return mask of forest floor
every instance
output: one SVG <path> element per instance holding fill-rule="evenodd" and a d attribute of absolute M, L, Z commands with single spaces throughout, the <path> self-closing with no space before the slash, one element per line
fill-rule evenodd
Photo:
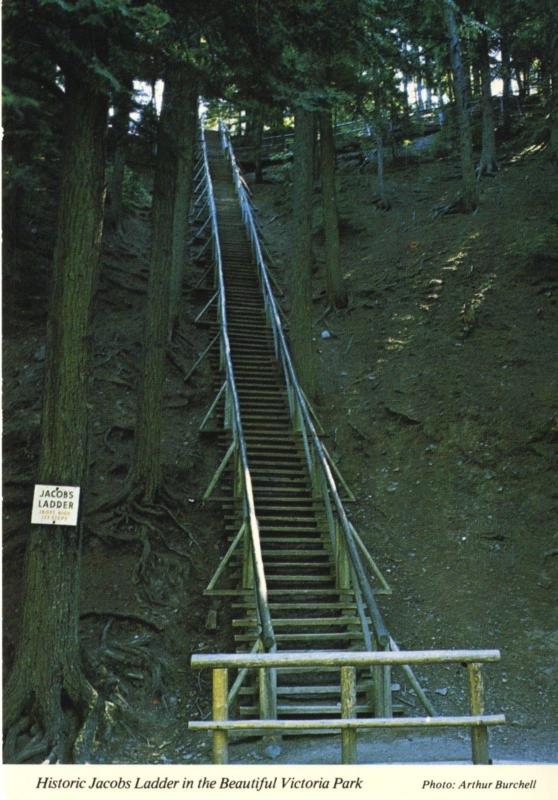
<path fill-rule="evenodd" d="M 558 762 L 558 624 L 555 613 L 558 596 L 558 494 L 555 481 L 558 440 L 556 369 L 558 306 L 558 189 L 555 171 L 542 151 L 516 148 L 507 152 L 499 175 L 483 180 L 480 210 L 472 216 L 440 214 L 459 189 L 458 165 L 454 159 L 430 157 L 429 151 L 388 166 L 386 180 L 392 207 L 387 213 L 373 206 L 377 179 L 370 173 L 344 168 L 340 173 L 343 266 L 350 297 L 346 310 L 328 310 L 322 293 L 315 293 L 315 347 L 321 374 L 318 411 L 331 449 L 357 500 L 349 507 L 353 521 L 392 586 L 393 596 L 379 598 L 388 627 L 402 648 L 500 648 L 502 663 L 486 667 L 487 710 L 506 713 L 508 724 L 490 735 L 495 761 Z M 192 674 L 188 666 L 191 653 L 231 649 L 226 612 L 202 595 L 224 549 L 218 508 L 202 507 L 201 497 L 219 458 L 211 440 L 200 438 L 197 428 L 212 398 L 208 364 L 186 383 L 184 377 L 209 335 L 191 323 L 202 301 L 193 293 L 186 295 L 180 331 L 167 363 L 163 447 L 168 498 L 151 508 L 132 507 L 87 517 L 82 580 L 82 631 L 90 667 L 116 705 L 94 755 L 99 763 L 207 763 L 210 739 L 186 732 L 187 719 L 209 716 L 209 675 Z M 92 483 L 86 501 L 90 510 L 123 487 L 131 454 L 149 245 L 148 211 L 139 209 L 117 233 L 106 236 L 95 324 L 92 418 Z M 21 573 L 38 440 L 45 320 L 45 293 L 41 283 L 4 289 L 4 451 L 4 665 L 10 667 L 21 607 Z M 362 736 L 359 755 L 362 762 L 468 761 L 468 737 L 460 734 Z M 290 185 L 281 170 L 267 170 L 265 184 L 251 188 L 279 275 L 288 285 Z M 232 745 L 233 762 L 336 763 L 340 757 L 336 738 L 287 740 L 275 751 L 256 741 Z M 465 711 L 465 682 L 462 668 L 438 668 L 418 675 L 440 713 Z M 316 191 L 316 265 L 321 273 L 323 240 Z M 209 611 L 217 611 L 218 630 Z"/>

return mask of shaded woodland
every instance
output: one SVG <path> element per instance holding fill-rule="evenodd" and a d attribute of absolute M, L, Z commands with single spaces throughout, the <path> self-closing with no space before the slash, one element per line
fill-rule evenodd
<path fill-rule="evenodd" d="M 147 3 L 124 0 L 4 2 L 4 533 L 5 608 L 4 758 L 7 763 L 168 762 L 203 761 L 204 749 L 179 732 L 176 723 L 207 712 L 208 687 L 187 671 L 188 656 L 197 649 L 227 647 L 227 627 L 201 594 L 222 553 L 219 515 L 199 502 L 217 458 L 196 430 L 211 399 L 209 371 L 189 372 L 208 341 L 193 323 L 200 304 L 195 287 L 211 259 L 191 224 L 199 105 L 210 128 L 220 117 L 227 122 L 256 205 L 278 281 L 298 377 L 332 434 L 336 455 L 362 496 L 353 513 L 369 527 L 372 547 L 401 575 L 401 597 L 421 584 L 418 557 L 434 565 L 445 545 L 427 534 L 437 505 L 439 530 L 464 543 L 442 557 L 459 565 L 471 587 L 484 541 L 502 576 L 512 571 L 518 596 L 538 595 L 517 617 L 545 620 L 558 584 L 551 483 L 558 433 L 551 369 L 556 322 L 558 111 L 558 5 L 546 0 L 483 2 L 384 0 Z M 78 527 L 30 526 L 31 497 L 35 483 L 81 486 L 82 505 Z M 439 640 L 461 643 L 454 630 L 443 638 L 444 616 L 435 599 L 449 589 L 433 580 L 425 604 Z M 402 602 L 393 613 L 411 645 L 424 646 Z M 533 625 L 529 647 L 558 646 L 542 623 Z M 488 600 L 480 583 L 468 601 L 470 614 L 481 620 Z M 506 590 L 492 585 L 506 621 L 500 632 L 511 649 L 513 625 L 505 616 Z M 543 695 L 557 675 L 551 657 L 541 673 Z M 526 680 L 516 662 L 513 692 L 520 696 Z M 405 359 L 411 341 L 421 344 L 415 361 Z M 465 541 L 479 535 L 480 546 L 464 555 Z M 467 528 L 467 513 L 487 526 Z M 508 515 L 495 523 L 502 498 Z M 501 371 L 518 378 L 504 387 Z"/>

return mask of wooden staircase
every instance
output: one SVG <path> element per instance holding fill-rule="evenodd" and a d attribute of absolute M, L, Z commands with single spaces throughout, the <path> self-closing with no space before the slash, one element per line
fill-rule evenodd
<path fill-rule="evenodd" d="M 272 622 L 278 650 L 367 650 L 354 594 L 347 581 L 339 583 L 322 501 L 315 496 L 306 463 L 301 435 L 293 430 L 283 377 L 276 361 L 272 334 L 267 324 L 256 267 L 253 260 L 229 166 L 215 133 L 205 132 L 216 205 L 226 294 L 226 308 L 231 352 L 255 500 Z M 340 701 L 339 670 L 335 668 L 310 672 L 295 668 L 277 670 L 277 718 L 339 717 Z M 227 576 L 229 591 L 233 589 L 232 612 L 235 643 L 238 652 L 249 652 L 257 642 L 259 631 L 254 594 L 242 588 L 242 548 L 231 559 Z M 242 509 L 233 491 L 234 472 L 230 468 L 223 473 L 221 502 L 229 545 L 242 525 Z M 254 674 L 249 676 L 238 693 L 238 716 L 252 718 L 258 714 L 258 682 Z M 373 714 L 373 676 L 370 670 L 359 670 L 357 684 L 357 713 Z M 223 452 L 230 446 L 230 435 L 222 426 L 224 414 L 221 410 L 219 444 Z M 218 372 L 218 352 L 213 355 L 216 392 L 223 381 Z M 217 333 L 218 317 L 213 310 L 206 315 L 206 321 Z"/>

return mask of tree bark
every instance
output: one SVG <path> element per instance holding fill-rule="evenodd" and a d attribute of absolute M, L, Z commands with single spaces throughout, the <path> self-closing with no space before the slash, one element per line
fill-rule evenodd
<path fill-rule="evenodd" d="M 108 97 L 77 74 L 66 76 L 65 95 L 66 99 L 65 152 L 63 163 L 57 229 L 48 312 L 47 337 L 38 483 L 80 486 L 85 492 L 88 461 L 88 391 L 90 368 L 90 322 L 97 275 L 101 241 L 104 198 L 105 143 Z M 14 725 L 25 715 L 31 723 L 37 723 L 44 734 L 44 753 L 53 751 L 60 762 L 70 760 L 71 729 L 64 709 L 70 707 L 83 722 L 84 713 L 95 705 L 98 695 L 84 677 L 79 647 L 79 603 L 81 527 L 35 526 L 31 529 L 25 563 L 22 625 L 13 669 L 6 687 L 4 709 L 7 760 L 16 758 Z"/>
<path fill-rule="evenodd" d="M 478 171 L 479 177 L 484 174 L 494 174 L 498 169 L 498 164 L 496 158 L 495 126 L 491 90 L 491 77 L 489 55 L 489 42 L 487 34 L 483 32 L 479 35 L 478 50 L 482 92 L 482 147 Z"/>
<path fill-rule="evenodd" d="M 502 32 L 500 45 L 501 49 L 501 77 L 503 86 L 502 93 L 502 112 L 503 114 L 502 127 L 504 135 L 509 136 L 511 129 L 511 118 L 512 110 L 511 105 L 513 97 L 511 85 L 511 67 L 510 44 L 510 30 L 504 25 Z"/>
<path fill-rule="evenodd" d="M 340 309 L 347 305 L 347 295 L 343 282 L 339 256 L 340 251 L 338 213 L 336 192 L 335 169 L 336 158 L 334 136 L 331 111 L 324 111 L 319 114 L 320 130 L 323 221 L 325 240 L 325 266 L 326 288 L 329 303 Z"/>
<path fill-rule="evenodd" d="M 254 129 L 254 152 L 255 174 L 255 180 L 256 184 L 263 184 L 262 146 L 263 140 L 263 118 L 261 109 L 256 110 L 256 117 Z"/>
<path fill-rule="evenodd" d="M 408 76 L 404 73 L 402 77 L 403 89 L 402 94 L 403 116 L 404 123 L 407 124 L 410 116 L 409 101 L 408 88 L 409 80 Z"/>
<path fill-rule="evenodd" d="M 122 220 L 123 198 L 123 189 L 129 129 L 130 113 L 132 109 L 132 86 L 128 91 L 122 92 L 118 98 L 113 121 L 114 144 L 113 163 L 112 173 L 109 190 L 109 198 L 110 202 L 107 222 L 116 229 Z"/>
<path fill-rule="evenodd" d="M 416 81 L 416 98 L 417 110 L 419 113 L 425 111 L 424 105 L 423 94 L 422 96 L 423 91 L 423 87 L 422 78 L 419 76 L 417 76 Z"/>
<path fill-rule="evenodd" d="M 547 107 L 550 129 L 550 137 L 549 146 L 551 158 L 558 163 L 558 10 L 555 5 L 551 4 L 549 11 L 549 16 L 547 28 L 547 39 L 546 56 L 549 64 L 550 82 L 549 92 L 547 100 Z"/>
<path fill-rule="evenodd" d="M 197 81 L 188 68 L 182 65 L 179 69 L 176 103 L 176 118 L 173 124 L 175 141 L 176 177 L 173 231 L 172 275 L 171 279 L 169 336 L 177 326 L 180 309 L 180 302 L 186 267 L 188 237 L 189 233 L 188 220 L 193 188 L 192 184 L 197 123 L 197 100 L 198 90 Z"/>
<path fill-rule="evenodd" d="M 379 207 L 383 210 L 388 210 L 392 207 L 386 195 L 384 171 L 384 141 L 381 124 L 377 122 L 374 127 L 376 146 L 377 177 L 378 179 L 378 189 L 380 197 Z"/>
<path fill-rule="evenodd" d="M 136 420 L 134 453 L 131 476 L 133 488 L 148 502 L 152 502 L 162 479 L 161 448 L 164 371 L 170 319 L 170 303 L 174 245 L 173 236 L 177 179 L 176 141 L 173 126 L 175 122 L 178 94 L 177 65 L 171 65 L 167 69 L 157 140 L 157 153 L 152 208 L 152 240 L 144 330 L 143 365 Z"/>
<path fill-rule="evenodd" d="M 471 131 L 467 103 L 466 78 L 461 55 L 461 47 L 453 3 L 449 0 L 444 0 L 444 7 L 453 75 L 453 85 L 458 115 L 460 146 L 460 153 L 463 189 L 463 206 L 466 211 L 472 211 L 478 206 L 478 191 L 473 162 L 473 155 Z"/>
<path fill-rule="evenodd" d="M 312 283 L 311 279 L 312 261 L 312 205 L 313 183 L 314 127 L 313 113 L 299 106 L 295 110 L 294 156 L 293 171 L 293 229 L 291 313 L 290 324 L 291 339 L 294 358 L 300 382 L 309 397 L 315 397 L 316 389 L 315 360 L 312 345 Z"/>

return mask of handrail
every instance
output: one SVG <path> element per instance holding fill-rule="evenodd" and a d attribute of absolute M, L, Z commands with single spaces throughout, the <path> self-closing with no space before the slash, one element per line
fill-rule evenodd
<path fill-rule="evenodd" d="M 211 226 L 216 274 L 221 341 L 221 350 L 226 380 L 227 398 L 231 412 L 231 421 L 233 441 L 240 460 L 240 471 L 243 506 L 243 517 L 249 528 L 255 580 L 256 605 L 261 629 L 261 637 L 265 650 L 272 652 L 277 648 L 268 603 L 268 595 L 261 547 L 259 527 L 255 507 L 253 488 L 241 418 L 239 401 L 232 361 L 227 320 L 223 266 L 216 206 L 208 158 L 204 127 L 204 115 L 200 116 L 200 138 L 207 195 L 207 204 Z"/>
<path fill-rule="evenodd" d="M 341 734 L 341 759 L 344 764 L 357 763 L 357 730 L 362 729 L 384 729 L 460 727 L 470 727 L 472 760 L 474 764 L 490 764 L 488 734 L 489 726 L 506 724 L 505 714 L 485 714 L 485 696 L 482 664 L 500 661 L 499 650 L 425 650 L 417 651 L 376 652 L 318 651 L 305 652 L 198 654 L 191 657 L 192 669 L 208 668 L 212 669 L 212 719 L 188 722 L 188 729 L 212 731 L 213 764 L 228 764 L 228 732 L 276 733 L 299 731 L 306 732 L 339 730 Z M 428 715 L 423 717 L 395 718 L 390 715 L 370 718 L 357 716 L 357 667 L 381 668 L 394 666 L 410 669 L 410 664 L 445 664 L 459 663 L 467 669 L 470 714 L 457 716 Z M 252 668 L 261 671 L 294 667 L 311 670 L 321 667 L 340 668 L 340 694 L 339 717 L 319 719 L 250 719 L 234 720 L 229 719 L 228 680 L 228 669 L 233 668 L 242 672 Z"/>
<path fill-rule="evenodd" d="M 304 667 L 384 665 L 400 666 L 407 664 L 452 664 L 493 663 L 501 660 L 501 652 L 496 649 L 477 650 L 471 649 L 457 649 L 453 650 L 442 649 L 436 650 L 393 651 L 388 652 L 378 651 L 373 652 L 340 650 L 336 651 L 302 651 L 267 653 L 196 653 L 191 656 L 191 665 L 193 669 L 206 668 L 237 668 Z"/>
<path fill-rule="evenodd" d="M 371 620 L 375 639 L 378 646 L 389 649 L 390 645 L 390 636 L 382 617 L 358 550 L 352 531 L 352 527 L 340 497 L 330 464 L 313 422 L 311 413 L 296 374 L 286 339 L 267 268 L 263 255 L 250 199 L 237 164 L 228 130 L 222 120 L 219 124 L 222 147 L 228 154 L 232 166 L 233 178 L 241 206 L 242 215 L 253 250 L 260 277 L 265 307 L 272 330 L 276 354 L 282 366 L 291 406 L 291 414 L 300 424 L 304 439 L 308 465 L 312 472 L 313 460 L 307 444 L 307 438 L 311 442 L 325 483 L 326 493 L 324 497 L 333 501 L 354 575 L 366 602 Z"/>
<path fill-rule="evenodd" d="M 357 119 L 354 119 L 334 124 L 334 136 L 345 135 L 369 135 L 369 125 L 364 121 Z M 267 133 L 262 136 L 261 150 L 278 150 L 274 140 L 279 140 L 279 146 L 288 142 L 294 139 L 294 130 L 291 128 L 279 133 Z M 236 147 L 237 151 L 254 150 L 254 144 L 241 144 Z"/>

